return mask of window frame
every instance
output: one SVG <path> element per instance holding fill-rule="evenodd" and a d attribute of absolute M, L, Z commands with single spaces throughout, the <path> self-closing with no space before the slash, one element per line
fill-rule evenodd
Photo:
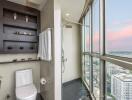
<path fill-rule="evenodd" d="M 99 0 L 99 12 L 100 16 L 99 21 L 99 26 L 100 32 L 99 30 L 100 36 L 100 40 L 99 38 L 100 43 L 99 46 L 100 50 L 99 51 L 101 52 L 97 53 L 93 52 L 93 40 L 92 42 L 93 36 L 93 30 L 92 25 L 93 27 L 92 23 L 93 24 L 92 20 L 93 16 L 92 11 L 92 2 L 90 6 L 89 4 L 89 8 L 88 12 L 90 13 L 90 26 L 89 24 L 90 32 L 90 47 L 89 52 L 82 51 L 82 55 L 87 55 L 91 58 L 89 59 L 91 64 L 89 65 L 91 65 L 90 70 L 90 83 L 89 86 L 85 80 L 84 78 L 83 81 L 86 86 L 90 92 L 92 98 L 95 99 L 93 92 L 93 80 L 92 82 L 93 78 L 93 57 L 96 58 L 100 59 L 100 100 L 106 100 L 106 72 L 107 67 L 106 66 L 106 62 L 110 62 L 111 63 L 122 67 L 129 70 L 132 70 L 132 58 L 130 58 L 118 56 L 106 54 L 105 45 L 106 38 L 105 35 L 106 34 L 105 27 L 105 0 Z M 85 14 L 83 18 L 84 18 L 86 14 Z M 91 1 L 94 2 L 94 0 Z M 84 25 L 85 27 L 85 24 Z"/>

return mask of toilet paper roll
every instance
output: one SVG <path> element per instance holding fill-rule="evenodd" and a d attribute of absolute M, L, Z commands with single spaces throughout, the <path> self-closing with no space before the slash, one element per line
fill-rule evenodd
<path fill-rule="evenodd" d="M 45 85 L 47 82 L 45 78 L 41 78 L 40 83 L 42 84 L 40 85 Z"/>

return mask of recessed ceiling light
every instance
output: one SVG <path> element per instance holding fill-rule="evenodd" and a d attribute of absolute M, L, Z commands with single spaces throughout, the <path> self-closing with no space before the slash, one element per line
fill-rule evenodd
<path fill-rule="evenodd" d="M 71 15 L 68 13 L 64 14 L 68 17 Z"/>

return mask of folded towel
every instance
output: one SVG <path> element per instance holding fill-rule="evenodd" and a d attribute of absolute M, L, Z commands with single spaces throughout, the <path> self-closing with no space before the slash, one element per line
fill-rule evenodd
<path fill-rule="evenodd" d="M 50 29 L 47 29 L 41 33 L 40 32 L 39 39 L 39 44 L 38 53 L 38 57 L 42 60 L 50 61 L 52 59 L 51 54 L 51 31 L 53 31 L 49 28 Z"/>

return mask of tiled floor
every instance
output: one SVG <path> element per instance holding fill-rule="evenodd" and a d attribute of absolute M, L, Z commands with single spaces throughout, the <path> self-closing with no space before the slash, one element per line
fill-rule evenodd
<path fill-rule="evenodd" d="M 63 85 L 63 100 L 90 100 L 90 98 L 86 96 L 88 95 L 87 91 L 83 85 L 81 81 L 82 80 L 77 80 L 77 81 L 70 83 L 67 85 Z"/>
<path fill-rule="evenodd" d="M 63 95 L 62 93 L 63 97 L 62 95 L 62 100 L 92 100 L 88 97 L 87 96 L 89 95 L 86 89 L 82 83 L 81 80 L 76 80 L 76 81 L 68 83 L 69 84 L 64 84 L 62 89 L 63 91 Z M 40 97 L 40 93 L 39 95 L 38 93 L 37 100 L 42 100 L 41 95 Z"/>

